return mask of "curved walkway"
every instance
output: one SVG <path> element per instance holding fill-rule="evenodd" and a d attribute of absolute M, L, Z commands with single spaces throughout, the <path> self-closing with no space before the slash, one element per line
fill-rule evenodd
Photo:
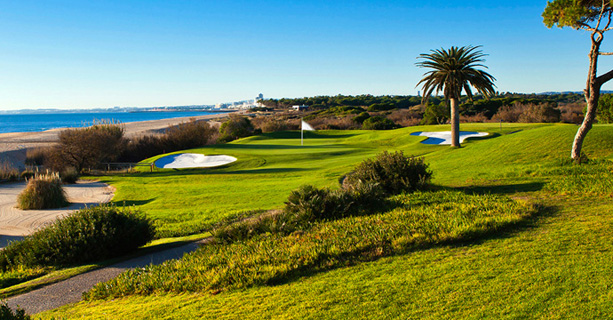
<path fill-rule="evenodd" d="M 80 301 L 83 293 L 89 290 L 97 283 L 107 281 L 115 277 L 124 271 L 131 268 L 145 267 L 150 264 L 159 264 L 167 260 L 180 258 L 186 253 L 196 250 L 200 244 L 210 241 L 210 237 L 199 241 L 186 244 L 182 246 L 153 253 L 135 258 L 106 267 L 88 272 L 25 294 L 13 297 L 7 300 L 9 306 L 13 308 L 19 307 L 24 309 L 29 314 L 33 314 L 57 308 L 66 304 L 75 303 Z"/>
<path fill-rule="evenodd" d="M 44 226 L 67 214 L 87 206 L 91 206 L 101 203 L 109 202 L 113 198 L 114 189 L 108 185 L 100 182 L 90 181 L 80 181 L 75 184 L 64 186 L 68 199 L 72 204 L 65 208 L 46 210 L 21 210 L 16 208 L 17 198 L 18 194 L 25 188 L 26 182 L 0 184 L 0 248 L 4 247 L 11 241 L 18 240 Z"/>

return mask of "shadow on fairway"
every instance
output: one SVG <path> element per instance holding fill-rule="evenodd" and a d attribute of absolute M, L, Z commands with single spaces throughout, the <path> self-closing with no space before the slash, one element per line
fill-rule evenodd
<path fill-rule="evenodd" d="M 391 244 L 382 243 L 376 247 L 367 247 L 360 250 L 356 250 L 345 252 L 340 252 L 333 254 L 322 255 L 307 265 L 290 270 L 283 274 L 268 280 L 267 284 L 272 286 L 281 285 L 299 280 L 300 278 L 313 276 L 321 273 L 366 262 L 376 261 L 382 258 L 394 256 L 400 256 L 437 247 L 468 247 L 481 244 L 487 241 L 498 239 L 510 238 L 524 231 L 537 228 L 544 217 L 552 216 L 560 210 L 554 207 L 538 206 L 536 211 L 531 215 L 524 218 L 518 221 L 489 226 L 488 228 L 466 232 L 456 239 L 438 242 L 416 243 L 411 243 L 398 247 L 392 248 Z"/>
<path fill-rule="evenodd" d="M 265 133 L 256 136 L 249 139 L 253 140 L 279 139 L 295 139 L 299 140 L 301 137 L 301 131 L 281 131 L 283 132 Z M 335 134 L 331 134 L 325 131 L 304 131 L 304 139 L 336 139 L 347 138 L 352 137 L 358 135 L 357 133 L 349 133 Z"/>
<path fill-rule="evenodd" d="M 301 168 L 261 168 L 263 169 L 253 168 L 254 169 L 236 170 L 232 170 L 228 171 L 224 170 L 214 170 L 192 169 L 178 169 L 170 170 L 166 169 L 163 171 L 132 173 L 128 175 L 136 178 L 139 177 L 167 177 L 174 176 L 172 177 L 199 175 L 231 175 L 254 174 L 269 174 L 282 173 L 301 172 L 314 170 L 315 169 Z"/>
<path fill-rule="evenodd" d="M 472 186 L 456 188 L 452 190 L 458 190 L 463 192 L 467 194 L 511 194 L 523 192 L 534 192 L 542 190 L 546 183 L 540 182 L 530 182 L 528 183 L 521 183 L 500 185 L 484 186 Z"/>
<path fill-rule="evenodd" d="M 147 204 L 155 200 L 157 198 L 150 198 L 152 199 L 142 200 L 128 200 L 114 201 L 111 203 L 117 206 L 138 206 Z"/>

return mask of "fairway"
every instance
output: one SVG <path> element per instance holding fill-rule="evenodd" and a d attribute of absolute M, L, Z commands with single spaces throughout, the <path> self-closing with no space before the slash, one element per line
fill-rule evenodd
<path fill-rule="evenodd" d="M 138 174 L 103 177 L 99 179 L 118 188 L 113 201 L 118 204 L 136 205 L 158 222 L 159 237 L 178 236 L 200 232 L 221 218 L 247 211 L 269 210 L 281 207 L 289 192 L 307 183 L 323 187 L 337 188 L 339 179 L 358 163 L 385 150 L 403 150 L 407 155 L 424 156 L 435 159 L 441 158 L 453 161 L 448 155 L 451 150 L 447 146 L 426 145 L 419 143 L 427 137 L 411 136 L 412 131 L 444 131 L 449 126 L 424 126 L 385 131 L 325 131 L 307 132 L 304 145 L 300 146 L 300 132 L 283 132 L 245 138 L 231 143 L 189 150 L 190 153 L 213 154 L 222 154 L 234 157 L 239 160 L 222 167 L 205 169 L 158 169 L 151 174 L 147 169 Z M 484 140 L 468 140 L 460 152 L 469 152 L 478 146 L 486 154 L 471 154 L 475 162 L 486 162 L 484 167 L 466 159 L 456 164 L 442 162 L 440 166 L 433 162 L 435 183 L 459 182 L 467 170 L 480 170 L 474 173 L 476 178 L 489 172 L 491 154 L 500 149 L 508 133 L 521 131 L 513 134 L 530 137 L 532 129 L 538 129 L 539 125 L 505 125 L 502 129 L 496 124 L 464 125 L 463 129 L 474 131 L 486 131 L 492 134 Z M 159 160 L 160 156 L 142 162 L 148 163 Z M 573 126 L 559 126 L 558 130 Z"/>
<path fill-rule="evenodd" d="M 118 196 L 139 206 L 158 221 L 166 233 L 182 233 L 187 225 L 195 229 L 237 212 L 280 208 L 291 190 L 302 184 L 337 187 L 339 178 L 359 162 L 384 150 L 401 150 L 406 154 L 423 155 L 433 171 L 438 190 L 414 195 L 400 195 L 394 198 L 395 209 L 370 216 L 352 217 L 315 224 L 314 230 L 285 237 L 263 236 L 250 242 L 214 246 L 184 258 L 175 266 L 162 267 L 148 277 L 147 292 L 113 299 L 84 302 L 44 314 L 44 319 L 54 317 L 99 319 L 110 313 L 125 318 L 287 318 L 426 318 L 430 319 L 609 318 L 613 309 L 610 287 L 612 254 L 611 240 L 613 181 L 610 160 L 613 155 L 613 126 L 595 126 L 586 141 L 585 152 L 597 162 L 580 166 L 571 165 L 567 159 L 576 127 L 571 125 L 515 125 L 501 128 L 498 124 L 462 125 L 465 130 L 490 132 L 488 137 L 469 140 L 460 149 L 420 144 L 424 137 L 410 136 L 411 132 L 444 130 L 445 126 L 416 127 L 387 131 L 327 131 L 310 133 L 304 147 L 299 146 L 298 132 L 288 132 L 252 137 L 231 143 L 189 151 L 232 155 L 240 160 L 224 167 L 205 170 L 166 170 L 104 178 L 118 188 Z M 232 268 L 243 265 L 255 268 L 254 278 L 245 270 L 230 275 L 234 281 L 251 281 L 244 285 L 233 284 L 211 293 L 205 289 L 210 282 L 197 278 L 211 271 L 202 266 L 222 257 L 235 261 L 209 276 L 216 279 Z M 302 269 L 284 263 L 286 255 L 311 256 L 325 244 L 330 252 L 337 252 L 340 260 L 329 260 L 321 266 Z M 394 232 L 400 236 L 389 241 L 391 249 L 377 258 L 351 258 L 355 245 L 373 243 Z M 401 231 L 405 228 L 446 229 L 421 245 L 411 244 L 421 234 Z M 292 270 L 297 275 L 270 282 L 257 279 L 278 268 Z M 463 233 L 464 223 L 476 223 L 477 229 Z M 280 245 L 287 246 L 277 255 L 268 256 Z M 279 259 L 279 265 L 266 263 L 272 258 Z M 353 245 L 345 242 L 351 237 L 356 239 Z"/>

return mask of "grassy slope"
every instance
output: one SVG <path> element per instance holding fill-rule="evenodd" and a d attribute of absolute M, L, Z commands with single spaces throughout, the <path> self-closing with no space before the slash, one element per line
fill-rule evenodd
<path fill-rule="evenodd" d="M 116 186 L 118 190 L 114 199 L 117 203 L 136 204 L 159 222 L 160 236 L 179 236 L 202 231 L 207 225 L 229 215 L 248 210 L 271 209 L 281 207 L 289 192 L 304 184 L 333 187 L 338 185 L 338 178 L 352 169 L 357 163 L 384 150 L 405 150 L 407 154 L 421 155 L 441 152 L 441 147 L 424 145 L 419 143 L 424 137 L 410 136 L 410 132 L 421 130 L 448 130 L 448 126 L 410 127 L 391 131 L 327 131 L 309 132 L 304 146 L 300 146 L 299 132 L 272 134 L 244 139 L 228 144 L 190 150 L 207 154 L 225 154 L 237 157 L 239 161 L 222 168 L 203 170 L 162 170 L 152 174 L 147 172 L 120 177 L 104 177 L 103 181 Z M 464 125 L 465 130 L 485 130 L 499 132 L 498 124 Z M 503 133 L 534 127 L 530 125 L 514 125 L 503 128 Z"/>
<path fill-rule="evenodd" d="M 468 144 L 460 150 L 419 145 L 403 131 L 359 134 L 338 141 L 350 146 L 361 145 L 363 149 L 352 152 L 338 160 L 320 160 L 319 165 L 343 163 L 336 171 L 341 173 L 352 166 L 342 161 L 355 162 L 381 148 L 401 149 L 408 153 L 426 154 L 440 184 L 452 186 L 469 186 L 478 191 L 506 193 L 520 191 L 515 197 L 532 197 L 556 209 L 550 214 L 536 217 L 521 229 L 481 241 L 452 246 L 439 246 L 318 274 L 285 284 L 225 292 L 219 295 L 193 294 L 134 297 L 101 302 L 83 303 L 50 314 L 55 316 L 105 318 L 109 313 L 121 318 L 305 318 L 390 317 L 411 318 L 610 318 L 613 298 L 610 282 L 613 274 L 610 264 L 613 259 L 612 231 L 613 219 L 609 213 L 613 208 L 609 194 L 587 198 L 580 195 L 567 196 L 540 189 L 550 179 L 563 179 L 563 176 L 551 177 L 544 174 L 568 154 L 575 126 L 556 125 L 536 128 Z M 594 157 L 610 158 L 613 153 L 613 126 L 597 126 L 586 141 L 586 152 Z M 296 177 L 305 182 L 334 184 L 335 169 L 331 168 Z M 477 125 L 463 129 L 479 130 Z M 245 143 L 262 143 L 266 140 L 259 140 Z M 287 194 L 279 196 L 281 203 Z"/>

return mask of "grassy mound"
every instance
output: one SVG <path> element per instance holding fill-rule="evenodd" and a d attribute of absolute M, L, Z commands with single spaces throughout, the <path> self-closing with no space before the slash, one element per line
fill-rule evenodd
<path fill-rule="evenodd" d="M 29 267 L 37 267 L 70 265 L 98 261 L 123 255 L 147 243 L 152 239 L 154 232 L 151 221 L 141 213 L 131 208 L 119 208 L 112 206 L 102 205 L 95 207 L 83 209 L 55 222 L 51 225 L 34 233 L 20 241 L 10 243 L 4 250 L 0 251 L 0 269 L 4 271 L 24 266 Z"/>
<path fill-rule="evenodd" d="M 414 195 L 402 195 L 391 199 L 399 204 L 397 208 L 382 214 L 352 217 L 332 221 L 315 223 L 311 229 L 286 236 L 275 234 L 264 234 L 245 241 L 225 245 L 221 244 L 206 246 L 194 253 L 185 256 L 180 260 L 126 272 L 109 282 L 98 284 L 85 296 L 89 299 L 99 299 L 137 294 L 196 291 L 207 292 L 284 282 L 292 278 L 354 264 L 358 262 L 375 260 L 385 256 L 400 254 L 439 243 L 465 240 L 482 236 L 518 222 L 536 212 L 534 208 L 502 197 L 469 195 L 458 192 L 421 193 Z"/>
<path fill-rule="evenodd" d="M 42 174 L 36 176 L 28 181 L 26 188 L 19 195 L 17 200 L 19 209 L 28 210 L 53 209 L 64 207 L 69 204 L 62 186 L 62 181 L 58 174 Z"/>

